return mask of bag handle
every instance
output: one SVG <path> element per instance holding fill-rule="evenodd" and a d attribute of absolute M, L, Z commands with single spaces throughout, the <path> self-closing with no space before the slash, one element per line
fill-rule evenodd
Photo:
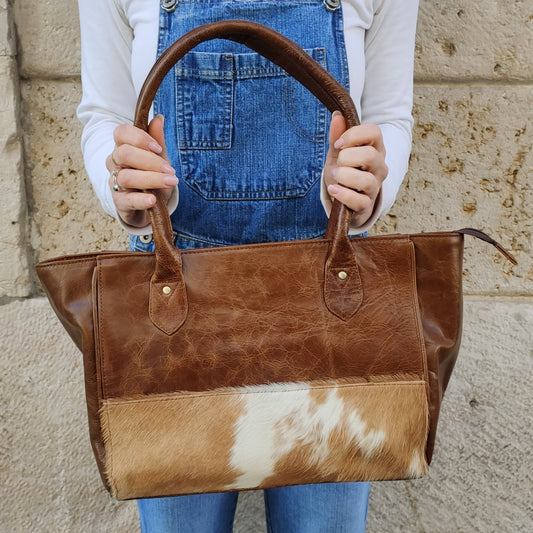
<path fill-rule="evenodd" d="M 135 113 L 134 125 L 147 131 L 149 110 L 161 82 L 173 66 L 188 52 L 202 42 L 218 38 L 231 40 L 245 45 L 275 63 L 310 90 L 331 112 L 339 110 L 345 118 L 348 128 L 360 124 L 354 104 L 346 90 L 326 71 L 295 43 L 270 28 L 250 21 L 227 20 L 200 26 L 185 34 L 168 48 L 158 59 L 148 75 L 140 92 Z M 150 210 L 156 255 L 156 264 L 150 290 L 150 315 L 154 324 L 168 334 L 175 332 L 183 323 L 187 314 L 187 296 L 182 271 L 181 252 L 173 245 L 173 235 L 168 210 L 160 190 L 150 191 L 156 195 L 157 203 Z M 362 290 L 355 255 L 349 241 L 348 234 L 352 212 L 339 202 L 334 202 L 326 232 L 326 238 L 332 241 L 325 267 L 324 299 L 329 310 L 345 321 L 354 314 L 362 301 Z"/>

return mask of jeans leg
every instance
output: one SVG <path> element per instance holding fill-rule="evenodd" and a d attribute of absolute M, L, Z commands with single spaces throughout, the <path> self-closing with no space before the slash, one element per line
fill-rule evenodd
<path fill-rule="evenodd" d="M 364 533 L 366 528 L 366 522 L 370 483 L 330 483 L 328 484 L 304 485 L 269 489 L 265 491 L 265 505 L 268 533 Z"/>
<path fill-rule="evenodd" d="M 232 533 L 233 525 L 238 493 L 229 493 L 205 494 L 162 498 L 143 499 L 137 500 L 142 533 Z"/>

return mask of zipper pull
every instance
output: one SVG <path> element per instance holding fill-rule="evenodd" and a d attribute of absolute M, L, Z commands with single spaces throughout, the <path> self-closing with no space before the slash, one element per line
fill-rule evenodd
<path fill-rule="evenodd" d="M 465 235 L 469 235 L 475 237 L 488 243 L 492 245 L 507 259 L 514 265 L 517 265 L 518 263 L 514 256 L 499 243 L 493 239 L 485 233 L 479 230 L 471 228 L 464 228 L 456 231 L 458 233 Z"/>

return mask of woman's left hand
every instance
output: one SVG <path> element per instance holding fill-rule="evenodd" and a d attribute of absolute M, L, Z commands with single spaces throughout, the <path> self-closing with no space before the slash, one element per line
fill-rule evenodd
<path fill-rule="evenodd" d="M 335 112 L 331 120 L 329 136 L 329 149 L 324 170 L 324 177 L 328 192 L 331 198 L 341 202 L 353 210 L 352 224 L 356 227 L 361 227 L 372 215 L 375 203 L 382 185 L 388 174 L 388 170 L 385 160 L 385 148 L 380 128 L 373 124 L 367 124 L 356 126 L 346 130 L 346 123 L 344 117 L 339 113 Z"/>

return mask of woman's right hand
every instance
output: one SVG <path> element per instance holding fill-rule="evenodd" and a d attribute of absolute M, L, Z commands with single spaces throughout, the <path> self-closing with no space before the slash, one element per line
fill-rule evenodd
<path fill-rule="evenodd" d="M 158 115 L 151 120 L 147 132 L 128 124 L 119 125 L 114 131 L 115 148 L 106 160 L 106 167 L 110 173 L 109 184 L 112 191 L 112 197 L 119 216 L 125 224 L 140 228 L 146 226 L 151 222 L 147 209 L 152 208 L 156 201 L 155 195 L 141 192 L 146 189 L 162 189 L 168 201 L 178 180 L 167 156 L 163 129 L 164 119 L 162 115 Z M 113 189 L 114 184 L 119 186 L 119 191 Z M 115 183 L 112 176 L 113 171 L 117 171 L 115 175 Z"/>

